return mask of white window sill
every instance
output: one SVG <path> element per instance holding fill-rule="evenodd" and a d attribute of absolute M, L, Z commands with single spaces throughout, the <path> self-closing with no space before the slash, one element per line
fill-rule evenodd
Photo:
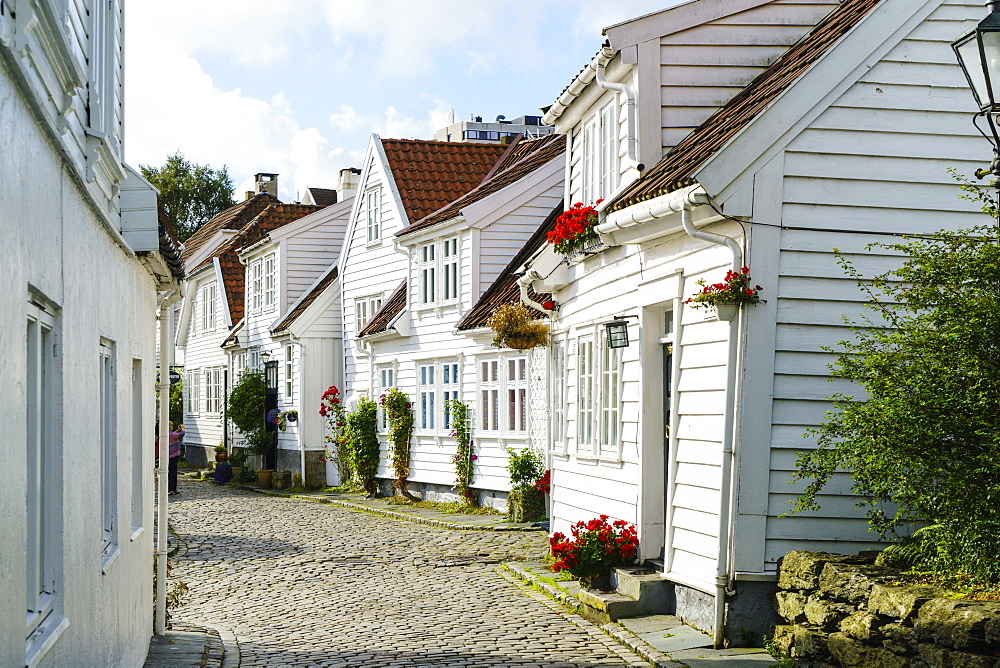
<path fill-rule="evenodd" d="M 120 548 L 116 543 L 108 548 L 108 552 L 105 553 L 102 563 L 102 574 L 108 575 L 112 565 L 116 562 L 121 552 Z"/>
<path fill-rule="evenodd" d="M 366 244 L 366 248 L 372 248 L 379 247 L 382 245 L 382 241 L 383 240 L 380 239 L 373 241 L 368 241 Z"/>
<path fill-rule="evenodd" d="M 577 461 L 584 463 L 588 463 L 596 465 L 601 464 L 621 465 L 625 462 L 619 457 L 598 455 L 578 454 L 576 456 Z"/>
<path fill-rule="evenodd" d="M 141 536 L 145 533 L 147 527 L 140 527 L 135 529 L 130 538 L 130 542 L 134 542 Z"/>
<path fill-rule="evenodd" d="M 67 618 L 53 614 L 53 619 L 45 621 L 45 625 L 52 628 L 42 632 L 40 640 L 37 645 L 27 651 L 25 664 L 27 668 L 34 668 L 39 665 L 47 653 L 55 644 L 64 631 L 68 628 L 69 622 Z"/>

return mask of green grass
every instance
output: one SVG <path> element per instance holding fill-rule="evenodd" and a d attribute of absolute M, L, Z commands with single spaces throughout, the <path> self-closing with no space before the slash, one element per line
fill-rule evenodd
<path fill-rule="evenodd" d="M 501 513 L 493 508 L 467 505 L 457 502 L 411 501 L 401 496 L 393 496 L 381 499 L 390 505 L 418 507 L 431 509 L 451 514 L 484 515 L 500 515 Z"/>

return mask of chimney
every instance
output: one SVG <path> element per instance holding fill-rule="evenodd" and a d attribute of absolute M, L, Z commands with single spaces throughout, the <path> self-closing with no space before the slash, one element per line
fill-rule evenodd
<path fill-rule="evenodd" d="M 351 197 L 356 195 L 359 185 L 360 168 L 346 168 L 339 171 L 339 181 L 337 189 L 338 201 L 342 202 Z"/>
<path fill-rule="evenodd" d="M 256 194 L 267 192 L 276 198 L 278 197 L 277 182 L 278 174 L 270 173 L 257 173 L 255 176 L 255 190 Z"/>
<path fill-rule="evenodd" d="M 249 200 L 253 198 L 254 197 L 256 193 L 253 191 L 245 191 L 245 200 Z"/>

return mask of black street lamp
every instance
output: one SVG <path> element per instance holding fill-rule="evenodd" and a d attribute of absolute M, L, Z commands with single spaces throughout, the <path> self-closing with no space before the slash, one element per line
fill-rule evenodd
<path fill-rule="evenodd" d="M 987 0 L 986 5 L 990 12 L 974 29 L 963 35 L 951 45 L 965 74 L 980 109 L 974 118 L 974 124 L 994 147 L 994 161 L 989 169 L 978 170 L 976 174 L 979 179 L 989 174 L 1000 175 L 1000 141 L 993 115 L 1000 111 L 1000 0 Z M 989 126 L 991 136 L 984 132 L 975 121 L 980 117 L 985 117 Z"/>

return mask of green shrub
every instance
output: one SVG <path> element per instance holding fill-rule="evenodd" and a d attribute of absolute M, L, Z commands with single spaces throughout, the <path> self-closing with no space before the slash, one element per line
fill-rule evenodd
<path fill-rule="evenodd" d="M 509 453 L 507 468 L 512 487 L 516 487 L 524 485 L 534 486 L 535 482 L 541 477 L 545 469 L 541 454 L 530 448 L 525 448 L 519 452 L 511 451 Z"/>
<path fill-rule="evenodd" d="M 255 370 L 245 370 L 241 374 L 229 394 L 226 401 L 226 414 L 241 433 L 246 434 L 258 428 L 263 426 L 264 412 L 264 399 L 266 384 L 263 372 Z"/>
<path fill-rule="evenodd" d="M 377 432 L 377 404 L 370 398 L 362 397 L 347 416 L 346 437 L 350 440 L 353 459 L 352 464 L 352 469 L 365 492 L 370 495 L 378 494 L 378 485 L 376 477 L 379 460 L 379 442 Z"/>

